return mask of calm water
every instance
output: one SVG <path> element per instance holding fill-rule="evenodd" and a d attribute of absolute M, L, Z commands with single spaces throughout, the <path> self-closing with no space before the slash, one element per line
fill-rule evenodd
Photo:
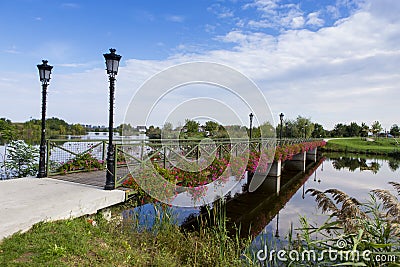
<path fill-rule="evenodd" d="M 322 191 L 333 188 L 338 189 L 357 199 L 362 202 L 368 201 L 370 191 L 374 189 L 388 189 L 394 192 L 393 187 L 388 184 L 389 181 L 400 182 L 400 161 L 391 159 L 382 159 L 367 157 L 360 158 L 357 156 L 331 155 L 327 154 L 325 159 L 302 186 L 297 191 L 279 212 L 279 216 L 275 215 L 272 219 L 259 234 L 255 240 L 255 244 L 263 240 L 276 234 L 278 229 L 280 238 L 286 236 L 293 222 L 294 229 L 299 225 L 299 216 L 306 216 L 309 222 L 314 222 L 321 223 L 327 219 L 327 215 L 322 215 L 321 211 L 317 209 L 315 198 L 307 194 L 302 193 L 308 189 L 313 188 Z"/>
<path fill-rule="evenodd" d="M 276 178 L 268 178 L 260 188 L 254 193 L 243 193 L 238 195 L 232 200 L 227 203 L 226 211 L 229 221 L 241 226 L 243 236 L 250 234 L 254 239 L 254 246 L 266 239 L 277 234 L 282 238 L 287 235 L 292 223 L 295 228 L 299 226 L 299 216 L 306 216 L 310 222 L 322 223 L 328 217 L 319 211 L 314 198 L 305 192 L 311 187 L 322 191 L 333 188 L 338 189 L 356 198 L 360 201 L 368 201 L 370 189 L 394 189 L 387 183 L 391 181 L 400 182 L 400 161 L 384 159 L 351 157 L 331 154 L 316 163 L 309 162 L 306 172 L 284 172 L 280 181 L 280 192 L 276 193 L 277 185 Z M 177 217 L 177 223 L 181 224 L 188 221 L 188 216 L 192 217 L 198 215 L 198 209 L 172 209 Z M 135 209 L 139 213 L 143 223 L 148 224 L 154 214 L 153 206 L 149 204 Z M 126 214 L 133 211 L 126 211 Z"/>

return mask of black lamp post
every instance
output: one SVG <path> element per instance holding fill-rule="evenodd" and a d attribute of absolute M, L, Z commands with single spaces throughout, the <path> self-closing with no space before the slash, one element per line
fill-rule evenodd
<path fill-rule="evenodd" d="M 46 115 L 46 105 L 47 89 L 48 83 L 50 80 L 51 71 L 53 67 L 47 64 L 49 62 L 46 60 L 42 60 L 42 64 L 38 65 L 37 66 L 37 67 L 39 71 L 40 80 L 42 84 L 42 107 L 41 130 L 41 140 L 40 144 L 39 165 L 39 170 L 37 176 L 38 178 L 42 178 L 47 176 L 46 172 L 45 163 L 46 145 L 45 141 L 46 123 L 45 119 Z"/>
<path fill-rule="evenodd" d="M 282 134 L 283 122 L 284 114 L 282 113 L 281 112 L 279 116 L 280 118 L 280 145 L 282 145 Z"/>
<path fill-rule="evenodd" d="M 275 237 L 278 238 L 280 237 L 279 232 L 279 210 L 278 213 L 276 217 L 276 228 Z"/>
<path fill-rule="evenodd" d="M 253 113 L 250 113 L 249 115 L 250 121 L 250 125 L 249 134 L 251 140 L 252 138 L 252 125 L 253 115 L 254 117 Z"/>
<path fill-rule="evenodd" d="M 110 92 L 110 99 L 109 122 L 109 138 L 107 156 L 107 164 L 106 181 L 105 190 L 111 190 L 115 189 L 114 171 L 115 169 L 115 150 L 113 144 L 113 123 L 114 101 L 115 81 L 115 77 L 118 71 L 119 63 L 121 56 L 117 54 L 115 54 L 116 50 L 114 49 L 110 49 L 110 53 L 104 54 L 104 56 L 106 63 L 106 69 L 109 76 L 109 80 L 110 84 L 109 86 Z"/>
<path fill-rule="evenodd" d="M 306 140 L 306 136 L 307 126 L 308 126 L 307 123 L 305 123 L 304 128 L 304 137 Z"/>

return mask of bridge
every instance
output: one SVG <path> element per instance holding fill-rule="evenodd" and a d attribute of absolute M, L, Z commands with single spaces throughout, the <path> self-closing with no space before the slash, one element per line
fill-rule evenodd
<path fill-rule="evenodd" d="M 106 170 L 106 150 L 108 143 L 104 140 L 47 140 L 47 157 L 46 164 L 47 176 L 56 179 L 96 186 L 105 186 L 105 172 L 109 172 L 113 175 L 115 189 L 125 190 L 128 198 L 134 192 L 125 187 L 126 180 L 143 170 L 143 166 L 147 164 L 156 165 L 166 169 L 176 166 L 181 159 L 196 163 L 212 158 L 208 161 L 209 165 L 214 158 L 220 159 L 224 158 L 231 160 L 242 155 L 250 158 L 249 154 L 253 152 L 257 153 L 257 163 L 260 167 L 251 171 L 251 179 L 263 178 L 267 176 L 280 177 L 282 168 L 284 163 L 286 169 L 299 170 L 304 171 L 306 166 L 306 160 L 316 160 L 317 148 L 324 144 L 320 139 L 283 139 L 279 141 L 272 139 L 218 139 L 206 142 L 202 140 L 184 139 L 177 140 L 173 139 L 163 140 L 154 139 L 114 143 L 115 158 L 114 170 Z"/>
<path fill-rule="evenodd" d="M 270 151 L 276 144 L 274 139 L 256 140 L 215 140 L 211 143 L 198 140 L 143 140 L 130 143 L 114 143 L 116 153 L 114 170 L 107 170 L 105 159 L 107 142 L 99 140 L 48 140 L 46 161 L 47 177 L 38 179 L 32 178 L 13 179 L 1 182 L 0 193 L 3 197 L 0 209 L 0 239 L 21 230 L 26 230 L 39 221 L 66 219 L 94 213 L 99 210 L 125 201 L 136 193 L 134 189 L 126 187 L 126 181 L 139 174 L 143 165 L 156 165 L 167 169 L 173 166 L 176 159 L 184 158 L 199 162 L 208 157 L 220 159 L 226 158 L 234 159 L 244 154 L 258 155 L 258 162 L 271 165 L 268 174 L 265 168 L 250 169 L 247 180 L 242 182 L 249 184 L 260 177 L 264 180 L 266 176 L 272 177 L 274 190 L 278 192 L 280 187 L 281 168 L 298 170 L 304 172 L 306 168 L 305 162 L 311 160 L 315 162 L 317 147 L 323 144 L 318 140 L 292 139 L 284 139 L 278 143 L 277 154 L 271 155 Z M 112 172 L 115 190 L 104 190 L 106 172 Z"/>

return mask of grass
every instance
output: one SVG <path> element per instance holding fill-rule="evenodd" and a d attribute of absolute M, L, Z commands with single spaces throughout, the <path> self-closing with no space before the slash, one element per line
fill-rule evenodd
<path fill-rule="evenodd" d="M 244 261 L 241 257 L 243 249 L 249 245 L 249 241 L 240 240 L 236 237 L 229 236 L 226 230 L 225 223 L 211 227 L 203 228 L 197 231 L 186 231 L 181 229 L 176 225 L 169 222 L 168 216 L 164 216 L 149 230 L 145 230 L 139 226 L 136 219 L 121 220 L 118 216 L 108 223 L 100 214 L 93 217 L 87 217 L 36 224 L 32 229 L 25 233 L 17 233 L 3 240 L 0 244 L 0 266 L 243 266 Z M 97 222 L 94 227 L 93 221 Z"/>
<path fill-rule="evenodd" d="M 398 154 L 400 150 L 400 146 L 395 139 L 391 138 L 382 138 L 374 139 L 374 141 L 368 141 L 364 138 L 347 138 L 345 139 L 332 139 L 328 141 L 326 146 L 324 149 L 328 151 L 356 153 L 376 154 L 385 155 Z"/>

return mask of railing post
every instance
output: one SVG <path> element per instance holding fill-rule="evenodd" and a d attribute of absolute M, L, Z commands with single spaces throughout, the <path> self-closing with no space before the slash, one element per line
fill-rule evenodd
<path fill-rule="evenodd" d="M 165 145 L 163 148 L 163 156 L 164 154 L 163 159 L 163 167 L 165 170 L 166 166 L 166 155 L 167 149 Z"/>
<path fill-rule="evenodd" d="M 103 147 L 102 148 L 102 155 L 103 169 L 105 169 L 106 165 L 106 152 L 105 154 L 106 148 L 106 142 L 104 139 L 102 142 Z"/>
<path fill-rule="evenodd" d="M 50 157 L 51 151 L 50 144 L 50 140 L 48 140 L 50 139 L 46 140 L 46 176 L 47 178 L 50 172 Z"/>
<path fill-rule="evenodd" d="M 114 160 L 114 167 L 113 174 L 114 178 L 113 176 L 114 182 L 114 189 L 118 187 L 119 186 L 121 185 L 117 184 L 117 160 L 118 150 L 118 146 L 117 144 L 113 144 L 115 153 Z"/>

